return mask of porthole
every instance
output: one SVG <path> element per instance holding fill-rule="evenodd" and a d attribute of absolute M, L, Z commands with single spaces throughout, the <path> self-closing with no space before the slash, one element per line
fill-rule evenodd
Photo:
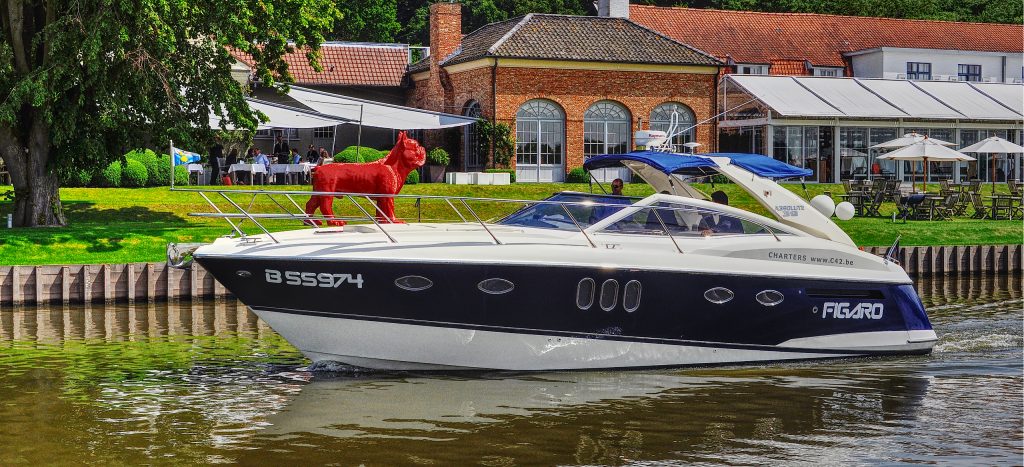
<path fill-rule="evenodd" d="M 717 287 L 707 290 L 704 294 L 705 300 L 715 304 L 723 304 L 731 301 L 734 297 L 734 293 L 729 289 L 722 287 Z"/>
<path fill-rule="evenodd" d="M 591 278 L 583 278 L 578 284 L 576 294 L 576 303 L 578 308 L 582 310 L 587 310 L 593 305 L 596 286 L 595 281 Z"/>
<path fill-rule="evenodd" d="M 400 277 L 394 281 L 395 285 L 403 290 L 412 291 L 421 291 L 432 287 L 433 283 L 431 280 L 425 277 L 413 275 Z"/>
<path fill-rule="evenodd" d="M 784 300 L 784 296 L 782 293 L 775 290 L 769 290 L 764 290 L 758 293 L 755 297 L 758 302 L 765 306 L 774 306 L 779 304 Z"/>
<path fill-rule="evenodd" d="M 510 292 L 514 289 L 514 284 L 507 280 L 499 278 L 491 278 L 480 282 L 478 285 L 479 290 L 489 294 L 495 294 L 493 295 L 504 294 Z"/>
<path fill-rule="evenodd" d="M 619 283 L 613 279 L 609 279 L 603 282 L 601 289 L 600 304 L 603 311 L 610 311 L 616 307 Z"/>
<path fill-rule="evenodd" d="M 641 292 L 642 288 L 640 282 L 635 280 L 631 280 L 625 285 L 623 295 L 623 306 L 626 312 L 632 312 L 636 311 L 640 304 Z"/>

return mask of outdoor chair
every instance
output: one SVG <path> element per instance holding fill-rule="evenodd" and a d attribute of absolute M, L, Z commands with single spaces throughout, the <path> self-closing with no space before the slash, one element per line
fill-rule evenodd
<path fill-rule="evenodd" d="M 925 195 L 921 194 L 916 194 L 898 198 L 897 205 L 898 210 L 894 218 L 898 217 L 905 223 L 908 217 L 917 218 L 916 214 L 925 199 Z"/>
<path fill-rule="evenodd" d="M 1021 198 L 1022 196 L 1021 187 L 1018 181 L 1013 179 L 1008 179 L 1007 182 L 1009 192 L 1017 198 Z"/>
<path fill-rule="evenodd" d="M 989 208 L 984 205 L 983 200 L 980 193 L 971 192 L 967 194 L 969 196 L 975 212 L 972 218 L 976 219 L 980 219 L 988 217 Z"/>
<path fill-rule="evenodd" d="M 886 192 L 884 198 L 898 205 L 901 203 L 901 198 L 900 187 L 901 183 L 898 179 L 893 179 L 888 181 L 886 188 Z"/>
<path fill-rule="evenodd" d="M 864 211 L 866 216 L 880 216 L 879 210 L 886 197 L 886 187 L 888 186 L 888 182 L 883 179 L 876 179 L 873 182 L 869 196 L 865 201 Z"/>
<path fill-rule="evenodd" d="M 979 193 L 980 195 L 981 184 L 981 180 L 979 179 L 973 179 L 969 181 L 969 186 L 967 191 L 970 193 Z"/>
<path fill-rule="evenodd" d="M 950 191 L 951 191 L 950 184 L 951 180 L 940 180 L 939 182 L 940 192 L 942 193 L 946 193 Z"/>
<path fill-rule="evenodd" d="M 953 192 L 946 196 L 941 205 L 937 206 L 935 212 L 937 213 L 940 220 L 945 219 L 950 219 L 955 216 L 959 197 L 958 193 Z"/>
<path fill-rule="evenodd" d="M 842 183 L 845 193 L 849 195 L 850 194 L 854 191 L 852 187 L 852 181 L 850 180 L 842 180 L 841 184 Z"/>

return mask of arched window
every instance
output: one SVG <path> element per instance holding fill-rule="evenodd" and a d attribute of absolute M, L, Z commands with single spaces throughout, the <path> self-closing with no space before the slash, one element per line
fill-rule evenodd
<path fill-rule="evenodd" d="M 631 118 L 628 110 L 620 104 L 610 101 L 599 101 L 588 108 L 584 115 L 584 155 L 588 157 L 603 154 L 622 154 L 630 151 L 630 139 Z"/>
<path fill-rule="evenodd" d="M 538 99 L 525 102 L 518 110 L 516 116 L 516 161 L 517 181 L 562 181 L 564 177 L 565 115 L 561 108 L 554 102 Z"/>
<path fill-rule="evenodd" d="M 677 114 L 676 121 L 676 131 L 686 130 L 672 138 L 671 144 L 676 152 L 687 152 L 683 144 L 695 140 L 695 129 L 691 128 L 696 124 L 694 113 L 689 107 L 683 104 L 675 102 L 666 102 L 655 107 L 651 113 L 650 122 L 650 130 L 668 131 L 672 121 L 673 114 Z"/>
<path fill-rule="evenodd" d="M 478 131 L 477 124 L 464 126 L 463 151 L 467 168 L 478 168 L 483 166 L 486 161 L 482 160 L 478 145 Z M 474 100 L 467 101 L 462 109 L 462 115 L 477 118 L 481 117 L 482 113 L 481 107 L 478 101 Z"/>

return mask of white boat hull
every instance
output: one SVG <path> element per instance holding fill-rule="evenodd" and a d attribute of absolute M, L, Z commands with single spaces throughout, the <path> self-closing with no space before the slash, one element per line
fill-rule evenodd
<path fill-rule="evenodd" d="M 524 371 L 694 366 L 850 357 L 881 352 L 907 352 L 924 351 L 934 346 L 934 331 L 888 331 L 815 338 L 797 347 L 788 345 L 773 346 L 736 346 L 709 344 L 685 345 L 562 336 L 517 332 L 501 332 L 286 313 L 253 308 L 255 313 L 314 362 L 333 361 L 365 368 L 388 370 L 451 370 L 490 369 Z M 829 341 L 839 344 L 858 343 L 856 348 L 829 347 Z"/>

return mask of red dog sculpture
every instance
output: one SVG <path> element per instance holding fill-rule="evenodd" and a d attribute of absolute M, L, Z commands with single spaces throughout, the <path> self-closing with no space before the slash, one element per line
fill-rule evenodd
<path fill-rule="evenodd" d="M 410 172 L 425 164 L 426 151 L 415 139 L 408 138 L 404 132 L 400 132 L 396 145 L 385 158 L 370 163 L 327 164 L 313 169 L 312 178 L 313 191 L 322 192 L 333 192 L 379 194 L 398 194 Z M 333 196 L 321 196 L 313 195 L 306 204 L 305 211 L 308 215 L 314 215 L 317 208 L 328 218 L 328 226 L 344 226 L 346 221 L 334 219 L 333 206 Z M 374 198 L 377 208 L 377 218 L 379 222 L 400 223 L 395 217 L 394 206 L 394 199 L 390 197 Z"/>

